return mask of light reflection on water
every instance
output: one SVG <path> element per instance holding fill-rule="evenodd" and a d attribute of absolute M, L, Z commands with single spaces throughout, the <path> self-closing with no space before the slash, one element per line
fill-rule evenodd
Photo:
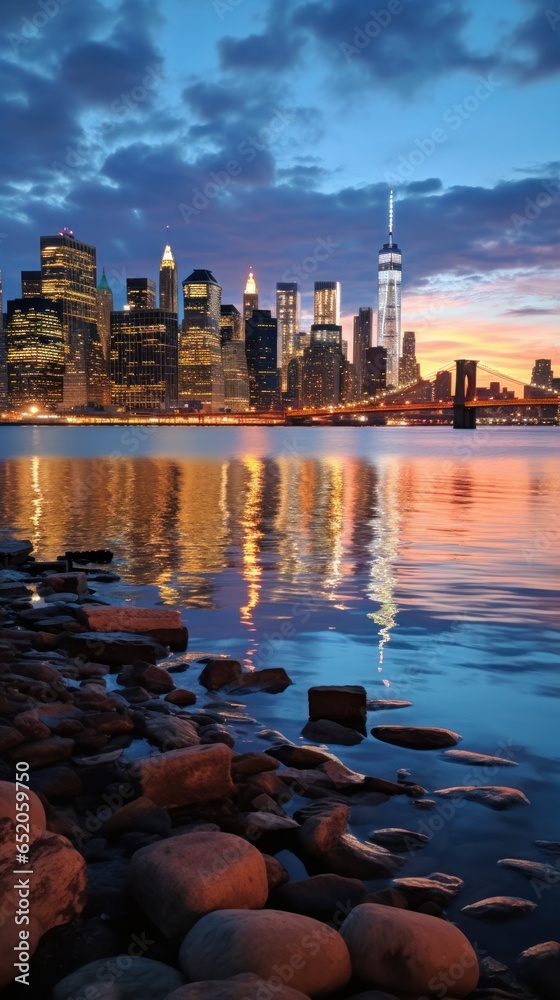
<path fill-rule="evenodd" d="M 114 592 L 120 598 L 182 605 L 194 648 L 228 653 L 253 666 L 285 665 L 296 684 L 281 696 L 251 695 L 249 713 L 296 740 L 306 719 L 306 689 L 313 683 L 363 683 L 371 696 L 412 700 L 413 709 L 371 717 L 371 724 L 403 722 L 447 726 L 463 734 L 465 748 L 491 753 L 512 745 L 521 766 L 491 779 L 523 789 L 533 805 L 501 814 L 469 802 L 407 866 L 406 874 L 443 870 L 468 878 L 461 905 L 498 892 L 532 897 L 528 882 L 496 868 L 498 857 L 515 856 L 544 860 L 532 841 L 560 838 L 558 720 L 560 513 L 560 437 L 555 429 L 492 431 L 329 429 L 159 430 L 129 437 L 121 429 L 0 430 L 0 535 L 30 536 L 40 557 L 52 558 L 68 549 L 110 547 L 123 580 L 142 585 L 132 596 L 124 581 Z M 391 777 L 404 766 L 429 790 L 464 782 L 467 772 L 436 755 L 399 750 L 370 739 L 360 747 L 339 750 L 342 758 L 357 769 Z M 560 886 L 545 895 L 532 922 L 486 932 L 500 954 L 553 936 L 547 921 Z M 421 816 L 406 802 L 394 800 L 381 806 L 376 826 L 417 826 Z M 356 830 L 364 836 L 372 826 L 372 817 Z M 184 683 L 192 687 L 194 666 Z"/>

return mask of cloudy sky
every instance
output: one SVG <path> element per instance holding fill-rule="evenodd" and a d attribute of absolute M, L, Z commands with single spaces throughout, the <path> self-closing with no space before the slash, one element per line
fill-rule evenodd
<path fill-rule="evenodd" d="M 156 275 L 168 225 L 182 280 L 194 266 L 210 268 L 224 288 L 224 300 L 239 304 L 249 264 L 255 267 L 263 307 L 272 307 L 276 280 L 299 280 L 308 323 L 314 279 L 341 279 L 345 328 L 360 305 L 376 305 L 376 254 L 386 237 L 388 190 L 397 192 L 395 235 L 404 252 L 403 328 L 416 330 L 424 373 L 458 356 L 477 356 L 505 372 L 524 373 L 536 357 L 552 357 L 560 375 L 560 164 L 558 158 L 558 88 L 560 72 L 560 0 L 379 0 L 261 0 L 2 0 L 0 111 L 0 258 L 6 299 L 19 293 L 19 270 L 38 266 L 39 237 L 69 225 L 80 239 L 95 244 L 121 308 L 126 276 Z"/>

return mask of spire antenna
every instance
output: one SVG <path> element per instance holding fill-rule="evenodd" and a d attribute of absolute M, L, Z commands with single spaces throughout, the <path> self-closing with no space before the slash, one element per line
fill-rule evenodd
<path fill-rule="evenodd" d="M 394 212 L 394 194 L 392 189 L 390 192 L 390 201 L 389 224 L 389 245 L 392 246 L 393 244 L 393 234 Z"/>

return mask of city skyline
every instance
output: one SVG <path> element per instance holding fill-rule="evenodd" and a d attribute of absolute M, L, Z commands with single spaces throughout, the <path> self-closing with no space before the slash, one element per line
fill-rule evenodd
<path fill-rule="evenodd" d="M 304 321 L 310 314 L 314 280 L 340 279 L 344 287 L 342 324 L 347 341 L 359 306 L 375 306 L 376 251 L 385 238 L 387 190 L 396 191 L 400 243 L 407 249 L 402 327 L 417 330 L 423 364 L 431 371 L 457 351 L 471 355 L 490 340 L 499 368 L 514 358 L 520 375 L 537 356 L 552 356 L 558 340 L 558 279 L 560 272 L 560 210 L 557 154 L 549 121 L 554 112 L 559 30 L 542 0 L 498 0 L 484 15 L 474 0 L 392 3 L 371 16 L 369 4 L 356 0 L 343 5 L 327 0 L 322 18 L 310 0 L 288 0 L 280 16 L 273 3 L 210 2 L 196 14 L 201 45 L 190 51 L 187 71 L 181 42 L 184 11 L 174 0 L 135 3 L 133 17 L 125 0 L 93 0 L 89 17 L 81 20 L 71 5 L 57 5 L 57 15 L 24 29 L 25 10 L 10 0 L 3 7 L 5 32 L 0 53 L 3 86 L 0 115 L 8 150 L 0 185 L 0 265 L 4 271 L 4 299 L 15 298 L 18 272 L 29 266 L 34 232 L 56 232 L 66 224 L 95 246 L 118 300 L 127 277 L 145 273 L 155 281 L 168 227 L 181 278 L 197 266 L 210 267 L 223 285 L 225 302 L 236 301 L 250 262 L 258 268 L 262 308 L 274 308 L 275 282 L 300 280 Z M 508 118 L 521 126 L 504 131 L 500 124 Z"/>

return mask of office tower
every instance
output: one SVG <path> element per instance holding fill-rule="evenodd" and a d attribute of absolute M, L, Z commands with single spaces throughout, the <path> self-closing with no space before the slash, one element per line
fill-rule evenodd
<path fill-rule="evenodd" d="M 347 358 L 343 356 L 340 369 L 340 402 L 344 404 L 348 404 L 358 400 L 357 389 L 357 379 L 355 367 L 353 363 L 349 362 Z"/>
<path fill-rule="evenodd" d="M 399 360 L 401 353 L 401 296 L 402 274 L 402 254 L 398 246 L 393 240 L 393 230 L 394 210 L 393 193 L 391 190 L 390 200 L 389 239 L 379 253 L 378 278 L 378 346 L 383 347 L 387 350 L 387 387 L 397 387 L 399 383 Z"/>
<path fill-rule="evenodd" d="M 452 397 L 452 373 L 449 371 L 441 371 L 436 374 L 434 385 L 434 401 L 449 401 Z"/>
<path fill-rule="evenodd" d="M 341 305 L 341 286 L 340 282 L 328 281 L 316 281 L 314 288 L 314 321 L 315 325 L 340 325 Z"/>
<path fill-rule="evenodd" d="M 276 285 L 277 316 L 280 345 L 280 351 L 282 362 L 282 392 L 287 390 L 287 370 L 289 362 L 295 354 L 295 339 L 299 330 L 300 316 L 300 297 L 297 282 L 281 282 Z"/>
<path fill-rule="evenodd" d="M 244 292 L 243 303 L 243 320 L 245 324 L 252 316 L 254 311 L 259 309 L 259 305 L 258 290 L 253 270 L 250 268 L 248 277 Z"/>
<path fill-rule="evenodd" d="M 248 410 L 250 401 L 248 368 L 244 341 L 237 339 L 231 339 L 222 344 L 222 358 L 224 374 L 224 401 L 225 409 L 231 412 L 244 412 Z"/>
<path fill-rule="evenodd" d="M 353 334 L 353 359 L 356 375 L 356 393 L 358 398 L 362 395 L 365 378 L 365 351 L 372 346 L 373 316 L 373 310 L 369 307 L 360 307 L 358 315 L 354 317 Z"/>
<path fill-rule="evenodd" d="M 114 406 L 133 412 L 167 410 L 177 403 L 178 379 L 178 326 L 176 313 L 157 309 L 138 308 L 111 312 L 110 368 L 111 384 L 111 402 Z"/>
<path fill-rule="evenodd" d="M 53 411 L 63 403 L 65 361 L 65 345 L 62 320 L 63 305 L 40 297 L 27 297 L 8 302 L 6 338 L 7 356 L 8 396 L 10 409 L 20 409 L 34 405 L 42 410 Z"/>
<path fill-rule="evenodd" d="M 550 359 L 537 359 L 533 368 L 532 371 L 531 381 L 533 385 L 546 389 L 551 389 L 554 376 Z"/>
<path fill-rule="evenodd" d="M 420 377 L 420 367 L 417 361 L 416 354 L 416 341 L 415 332 L 411 331 L 406 331 L 403 336 L 402 347 L 402 354 L 399 364 L 399 385 L 408 385 L 417 382 Z"/>
<path fill-rule="evenodd" d="M 184 319 L 179 340 L 179 401 L 183 403 L 200 403 L 207 409 L 216 411 L 224 407 L 224 376 L 221 349 L 220 323 L 221 319 L 221 287 L 209 270 L 195 269 L 183 283 Z"/>
<path fill-rule="evenodd" d="M 269 411 L 277 408 L 279 403 L 278 364 L 278 326 L 276 321 L 268 310 L 255 310 L 246 324 L 246 352 L 249 376 L 250 400 L 251 408 L 261 411 Z"/>
<path fill-rule="evenodd" d="M 101 342 L 106 363 L 109 363 L 111 331 L 111 314 L 114 307 L 112 291 L 106 276 L 105 269 L 103 269 L 103 273 L 97 289 L 97 322 L 99 338 Z"/>
<path fill-rule="evenodd" d="M 22 298 L 36 298 L 42 296 L 42 275 L 40 270 L 25 270 L 21 272 L 21 278 Z"/>
<path fill-rule="evenodd" d="M 365 379 L 363 395 L 370 399 L 378 393 L 383 392 L 387 386 L 387 352 L 386 348 L 380 347 L 371 347 L 366 350 L 365 363 Z"/>
<path fill-rule="evenodd" d="M 312 341 L 310 347 L 305 350 L 302 362 L 301 391 L 302 405 L 306 407 L 322 407 L 332 405 L 336 405 L 340 402 L 342 357 L 341 353 L 324 341 Z"/>
<path fill-rule="evenodd" d="M 551 387 L 554 392 L 559 393 L 560 393 L 560 378 L 558 377 L 553 377 Z"/>
<path fill-rule="evenodd" d="M 109 401 L 109 382 L 97 325 L 96 254 L 94 247 L 76 240 L 71 230 L 65 229 L 56 235 L 41 237 L 40 243 L 41 253 L 42 297 L 60 303 L 62 308 L 62 325 L 65 343 L 66 356 L 63 406 L 68 409 L 84 407 L 88 405 L 103 406 Z"/>
<path fill-rule="evenodd" d="M 233 304 L 226 304 L 221 306 L 221 311 L 220 326 L 222 347 L 226 342 L 233 341 L 245 342 L 245 332 L 243 319 L 238 309 Z"/>
<path fill-rule="evenodd" d="M 178 273 L 177 266 L 170 245 L 166 245 L 161 262 L 159 276 L 159 306 L 160 310 L 178 314 Z"/>
<path fill-rule="evenodd" d="M 311 341 L 311 337 L 310 333 L 303 332 L 299 332 L 295 334 L 294 343 L 294 353 L 295 357 L 302 357 L 306 348 L 310 346 Z"/>
<path fill-rule="evenodd" d="M 3 304 L 2 277 L 2 273 L 0 269 L 0 412 L 6 409 L 8 404 L 7 360 L 6 344 L 4 327 Z"/>
<path fill-rule="evenodd" d="M 156 289 L 155 282 L 148 278 L 131 278 L 126 280 L 127 296 L 127 303 L 131 310 L 145 309 L 156 310 Z"/>
<path fill-rule="evenodd" d="M 338 351 L 342 357 L 343 352 L 342 329 L 340 325 L 324 323 L 311 325 L 310 346 L 317 344 L 323 344 Z"/>
<path fill-rule="evenodd" d="M 302 401 L 302 395 L 301 391 L 302 385 L 302 367 L 303 369 L 302 357 L 298 356 L 294 356 L 288 363 L 287 380 L 287 388 L 285 394 L 285 401 L 287 406 L 293 408 L 300 408 Z"/>

